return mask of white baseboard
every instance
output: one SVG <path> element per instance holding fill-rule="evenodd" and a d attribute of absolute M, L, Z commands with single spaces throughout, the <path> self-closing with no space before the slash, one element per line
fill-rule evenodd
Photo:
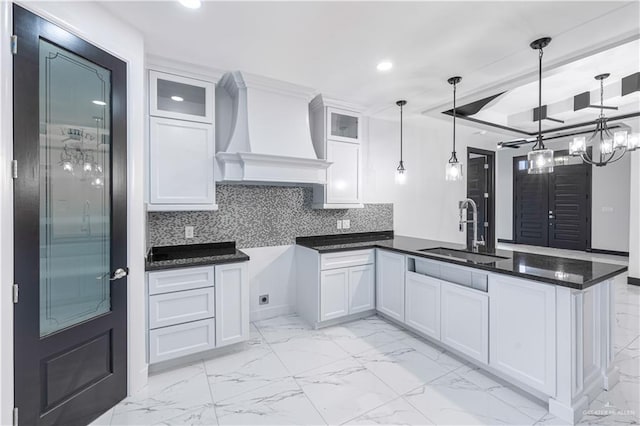
<path fill-rule="evenodd" d="M 291 314 L 295 312 L 295 307 L 291 305 L 281 305 L 277 306 L 267 307 L 257 310 L 250 312 L 250 321 L 252 322 L 272 318 L 279 316 Z"/>

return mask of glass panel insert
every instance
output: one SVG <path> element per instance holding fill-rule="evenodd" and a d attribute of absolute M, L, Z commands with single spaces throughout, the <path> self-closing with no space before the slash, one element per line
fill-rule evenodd
<path fill-rule="evenodd" d="M 40 334 L 44 336 L 110 311 L 110 234 L 111 214 L 110 210 L 111 102 L 111 72 L 76 55 L 40 39 L 39 48 L 40 81 L 39 86 L 40 152 Z"/>
<path fill-rule="evenodd" d="M 358 117 L 331 112 L 331 135 L 336 136 L 357 139 L 358 137 Z"/>
<path fill-rule="evenodd" d="M 157 108 L 160 110 L 204 117 L 206 116 L 206 89 L 205 87 L 186 84 L 163 79 L 157 79 Z"/>

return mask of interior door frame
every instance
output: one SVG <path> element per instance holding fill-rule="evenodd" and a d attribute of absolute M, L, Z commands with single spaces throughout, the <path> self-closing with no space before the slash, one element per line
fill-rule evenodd
<path fill-rule="evenodd" d="M 495 165 L 495 151 L 488 150 L 472 147 L 467 147 L 467 163 L 470 154 L 474 154 L 486 156 L 488 159 L 489 169 L 489 201 L 490 213 L 488 217 L 489 221 L 489 226 L 487 233 L 491 236 L 492 246 L 494 250 L 497 243 L 496 234 L 496 225 L 495 221 L 496 215 L 496 204 L 495 200 L 496 196 L 495 187 L 496 170 Z M 486 241 L 490 239 L 485 236 Z"/>
<path fill-rule="evenodd" d="M 112 82 L 112 112 L 111 131 L 113 148 L 111 152 L 111 270 L 115 265 L 126 266 L 128 258 L 127 171 L 127 64 L 98 47 L 78 37 L 59 26 L 18 5 L 13 5 L 13 23 L 15 33 L 19 35 L 19 49 L 30 54 L 29 58 L 18 54 L 13 57 L 13 68 L 20 67 L 28 71 L 24 73 L 13 72 L 14 157 L 18 162 L 20 172 L 14 182 L 14 282 L 21 284 L 19 304 L 14 305 L 14 402 L 20 413 L 20 420 L 29 423 L 59 421 L 65 422 L 63 405 L 54 406 L 48 412 L 63 413 L 54 420 L 43 420 L 36 417 L 42 410 L 42 400 L 34 411 L 33 402 L 23 403 L 34 399 L 33 393 L 40 395 L 41 389 L 25 389 L 25 383 L 40 380 L 41 368 L 33 368 L 33 357 L 24 356 L 25 349 L 36 351 L 37 345 L 46 344 L 53 354 L 64 344 L 53 342 L 67 331 L 75 329 L 79 334 L 90 336 L 92 324 L 104 324 L 110 314 L 121 333 L 112 339 L 112 344 L 117 346 L 118 358 L 112 360 L 124 385 L 119 391 L 126 397 L 128 376 L 127 366 L 128 362 L 127 286 L 126 279 L 113 282 L 111 288 L 112 308 L 110 312 L 42 338 L 39 334 L 39 311 L 34 314 L 34 306 L 39 307 L 39 286 L 25 284 L 39 281 L 39 252 L 39 227 L 34 227 L 33 223 L 39 223 L 39 155 L 33 155 L 34 149 L 39 153 L 39 117 L 38 108 L 39 84 L 28 84 L 39 78 L 34 74 L 32 58 L 38 56 L 38 42 L 41 35 L 49 41 L 73 52 L 111 70 Z M 104 392 L 92 391 L 94 383 L 84 388 L 89 398 L 103 396 Z"/>
<path fill-rule="evenodd" d="M 527 158 L 527 155 L 513 156 L 512 175 L 512 244 L 520 244 L 517 240 L 516 222 L 517 220 L 517 204 L 516 200 L 517 192 L 517 187 L 515 182 L 518 171 L 517 162 Z M 585 251 L 588 252 L 592 250 L 592 202 L 593 196 L 592 192 L 593 180 L 593 172 L 592 167 L 588 171 L 588 187 L 586 217 L 588 225 L 586 230 L 587 238 L 587 246 Z M 561 150 L 553 152 L 562 155 L 569 155 L 569 150 Z M 591 152 L 591 147 L 588 147 L 589 155 Z M 550 247 L 547 237 L 547 247 Z M 562 165 L 556 167 L 563 167 Z"/>

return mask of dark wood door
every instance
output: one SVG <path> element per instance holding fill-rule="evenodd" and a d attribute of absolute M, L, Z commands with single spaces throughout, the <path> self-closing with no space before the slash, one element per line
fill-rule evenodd
<path fill-rule="evenodd" d="M 551 174 L 531 175 L 527 173 L 526 157 L 516 157 L 514 161 L 514 237 L 515 243 L 585 251 L 591 246 L 591 166 L 583 164 L 557 165 Z"/>
<path fill-rule="evenodd" d="M 15 281 L 19 287 L 19 299 L 14 310 L 15 401 L 20 425 L 86 425 L 126 396 L 127 380 L 126 211 L 126 64 L 114 57 L 18 6 L 13 6 L 14 32 L 19 40 L 13 66 L 14 155 L 18 165 L 18 176 L 14 184 L 14 219 Z"/>
<path fill-rule="evenodd" d="M 491 252 L 495 247 L 494 198 L 494 173 L 494 153 L 489 151 L 479 150 L 475 148 L 468 148 L 467 177 L 467 198 L 471 198 L 476 203 L 478 210 L 478 240 L 481 236 L 485 241 L 486 247 Z M 473 238 L 473 223 L 467 223 L 467 247 L 471 247 L 471 243 Z M 467 219 L 472 221 L 472 208 L 467 209 Z"/>
<path fill-rule="evenodd" d="M 548 178 L 548 174 L 527 174 L 526 157 L 514 158 L 514 241 L 520 244 L 543 246 L 548 246 Z"/>
<path fill-rule="evenodd" d="M 590 247 L 590 215 L 586 213 L 591 210 L 590 204 L 591 166 L 583 164 L 556 167 L 554 173 L 549 174 L 548 207 L 549 205 L 548 219 L 549 247 L 577 250 L 585 250 Z"/>

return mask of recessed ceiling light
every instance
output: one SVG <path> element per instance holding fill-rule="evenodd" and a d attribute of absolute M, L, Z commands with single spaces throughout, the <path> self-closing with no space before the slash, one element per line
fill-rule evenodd
<path fill-rule="evenodd" d="M 393 67 L 393 63 L 389 61 L 383 61 L 377 64 L 377 70 L 383 72 L 391 70 Z"/>
<path fill-rule="evenodd" d="M 197 9 L 201 7 L 201 0 L 179 0 L 180 4 L 181 4 L 185 7 L 192 9 Z"/>
<path fill-rule="evenodd" d="M 103 106 L 107 105 L 106 104 L 106 102 L 98 100 L 93 100 L 92 103 L 96 105 Z"/>
<path fill-rule="evenodd" d="M 171 96 L 172 101 L 181 102 L 185 100 L 182 97 L 178 96 L 173 95 L 175 96 Z"/>

